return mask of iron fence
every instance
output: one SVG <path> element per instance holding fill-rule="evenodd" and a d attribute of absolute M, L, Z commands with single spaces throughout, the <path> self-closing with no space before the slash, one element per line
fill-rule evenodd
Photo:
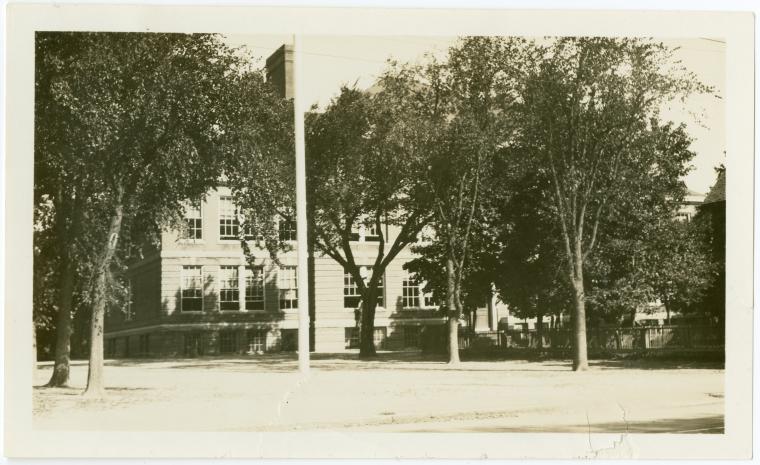
<path fill-rule="evenodd" d="M 656 350 L 661 349 L 716 349 L 723 348 L 725 343 L 725 335 L 723 328 L 715 326 L 650 326 L 646 327 L 603 327 L 587 329 L 587 342 L 589 350 L 618 351 Z M 521 348 L 568 349 L 572 348 L 573 331 L 567 327 L 557 329 L 545 329 L 540 336 L 535 329 L 527 330 L 492 331 L 480 333 L 461 333 L 459 339 L 460 349 L 502 348 Z"/>

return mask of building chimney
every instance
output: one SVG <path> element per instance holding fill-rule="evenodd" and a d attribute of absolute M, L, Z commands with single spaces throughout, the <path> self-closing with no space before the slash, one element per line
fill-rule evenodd
<path fill-rule="evenodd" d="M 292 45 L 284 44 L 273 53 L 266 59 L 266 78 L 269 83 L 273 85 L 278 93 L 285 99 L 293 99 L 293 56 L 294 54 Z"/>

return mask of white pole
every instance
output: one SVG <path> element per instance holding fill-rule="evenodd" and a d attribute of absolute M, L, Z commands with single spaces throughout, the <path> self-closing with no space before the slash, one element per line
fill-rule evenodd
<path fill-rule="evenodd" d="M 296 206 L 298 263 L 297 274 L 299 320 L 298 341 L 298 351 L 299 371 L 303 374 L 309 373 L 309 331 L 310 327 L 309 312 L 308 254 L 307 237 L 306 192 L 305 141 L 304 118 L 302 96 L 302 88 L 300 42 L 299 35 L 294 35 L 293 42 L 293 80 L 295 143 L 296 169 Z"/>

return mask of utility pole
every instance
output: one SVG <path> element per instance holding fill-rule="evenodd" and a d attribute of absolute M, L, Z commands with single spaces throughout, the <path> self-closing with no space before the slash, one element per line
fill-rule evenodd
<path fill-rule="evenodd" d="M 306 184 L 305 147 L 305 136 L 302 85 L 301 37 L 294 35 L 293 40 L 293 72 L 294 82 L 293 93 L 295 140 L 296 172 L 296 205 L 298 265 L 297 270 L 298 304 L 298 361 L 299 371 L 303 374 L 307 374 L 310 368 L 309 339 L 309 330 L 310 326 L 309 311 L 308 251 L 307 236 Z"/>

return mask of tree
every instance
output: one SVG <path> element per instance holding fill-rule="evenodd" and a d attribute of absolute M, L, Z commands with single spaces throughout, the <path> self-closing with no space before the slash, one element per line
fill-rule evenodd
<path fill-rule="evenodd" d="M 252 241 L 262 240 L 272 259 L 277 261 L 277 253 L 289 247 L 279 233 L 278 225 L 280 221 L 295 222 L 295 164 L 292 102 L 284 99 L 277 94 L 273 86 L 265 82 L 261 70 L 248 70 L 231 80 L 229 95 L 235 96 L 229 106 L 227 118 L 234 123 L 227 126 L 223 139 L 225 157 L 222 162 L 226 181 L 239 208 L 239 241 L 250 266 L 254 266 L 257 260 L 251 249 Z M 251 102 L 255 104 L 240 105 L 239 102 Z"/>
<path fill-rule="evenodd" d="M 412 91 L 401 77 L 387 72 L 380 80 L 380 90 L 373 94 L 344 87 L 323 113 L 311 112 L 306 119 L 307 204 L 311 235 L 316 251 L 330 257 L 340 264 L 356 283 L 361 302 L 360 356 L 373 356 L 375 352 L 373 333 L 379 286 L 386 267 L 405 247 L 417 241 L 417 235 L 426 223 L 429 215 L 423 200 L 428 195 L 421 182 L 424 165 L 420 151 L 419 128 L 409 123 L 407 109 L 413 96 Z M 377 233 L 376 252 L 371 265 L 371 277 L 362 272 L 363 264 L 354 257 L 351 243 L 358 228 L 372 229 Z M 391 235 L 385 226 L 397 228 L 396 235 Z"/>
<path fill-rule="evenodd" d="M 442 245 L 447 287 L 446 306 L 448 313 L 448 333 L 449 363 L 459 363 L 458 342 L 458 326 L 463 313 L 462 288 L 468 269 L 467 261 L 473 256 L 472 244 L 473 232 L 483 229 L 482 205 L 486 174 L 490 171 L 493 158 L 497 150 L 511 139 L 514 127 L 510 118 L 511 108 L 515 103 L 518 66 L 524 49 L 522 40 L 486 37 L 466 37 L 450 50 L 445 62 L 440 63 L 433 60 L 426 66 L 416 68 L 416 87 L 412 82 L 409 87 L 416 89 L 419 103 L 415 109 L 417 118 L 426 120 L 428 169 L 426 179 L 432 195 L 432 226 L 435 231 L 435 240 Z M 490 281 L 475 286 L 482 292 L 492 286 Z"/>
<path fill-rule="evenodd" d="M 608 220 L 612 221 L 627 208 L 639 212 L 650 199 L 666 200 L 660 193 L 677 183 L 685 168 L 683 158 L 670 159 L 672 152 L 656 149 L 657 135 L 672 134 L 672 130 L 661 132 L 657 117 L 662 104 L 693 92 L 707 90 L 694 76 L 673 62 L 671 50 L 650 40 L 594 38 L 559 38 L 539 47 L 539 60 L 526 65 L 525 84 L 520 90 L 522 112 L 519 145 L 534 155 L 536 163 L 551 173 L 550 189 L 554 212 L 564 253 L 564 272 L 573 292 L 574 370 L 587 370 L 586 315 L 586 281 L 584 271 L 594 249 L 603 238 Z"/>
<path fill-rule="evenodd" d="M 58 280 L 56 274 L 58 270 L 57 262 L 58 258 L 52 234 L 52 203 L 44 201 L 35 207 L 33 278 L 33 366 L 36 371 L 37 366 L 39 349 L 46 351 L 48 344 L 45 335 L 51 331 L 57 312 L 55 287 L 45 286 L 45 282 L 54 282 Z M 43 338 L 39 337 L 42 332 Z"/>
<path fill-rule="evenodd" d="M 570 301 L 565 280 L 561 273 L 562 251 L 557 237 L 550 197 L 547 193 L 546 185 L 551 182 L 547 172 L 524 166 L 519 160 L 526 154 L 504 153 L 515 149 L 508 147 L 501 151 L 490 174 L 488 183 L 499 188 L 489 190 L 487 201 L 489 230 L 493 231 L 494 238 L 489 246 L 494 256 L 492 271 L 497 289 L 501 298 L 510 308 L 510 312 L 520 318 L 536 318 L 537 338 L 540 348 L 543 343 L 543 316 L 555 316 L 559 318 L 567 308 Z"/>
<path fill-rule="evenodd" d="M 476 310 L 491 298 L 493 294 L 492 287 L 494 266 L 492 262 L 493 257 L 486 248 L 491 245 L 490 238 L 485 237 L 483 229 L 478 228 L 471 232 L 469 251 L 469 258 L 465 263 L 464 272 L 459 292 L 462 315 L 466 317 L 472 326 L 474 322 L 473 318 Z M 418 257 L 404 264 L 404 269 L 414 273 L 416 279 L 425 283 L 423 291 L 432 295 L 433 302 L 439 303 L 442 316 L 448 317 L 449 313 L 447 305 L 448 286 L 447 271 L 445 266 L 447 257 L 446 244 L 432 239 L 412 246 L 412 251 L 416 253 Z M 481 218 L 476 226 L 484 224 Z M 427 233 L 433 233 L 431 228 Z"/>
<path fill-rule="evenodd" d="M 36 40 L 35 111 L 35 212 L 39 214 L 35 227 L 35 309 L 39 311 L 46 306 L 55 308 L 56 315 L 49 321 L 55 329 L 54 369 L 48 386 L 65 386 L 68 382 L 72 327 L 72 314 L 77 290 L 82 288 L 88 262 L 85 258 L 92 253 L 92 243 L 97 240 L 97 232 L 94 227 L 82 227 L 89 211 L 99 200 L 93 193 L 97 181 L 88 177 L 87 160 L 80 151 L 84 148 L 73 142 L 72 134 L 87 134 L 86 120 L 73 115 L 71 103 L 63 101 L 72 84 L 66 74 L 76 63 L 82 50 L 87 47 L 90 36 L 86 34 L 59 34 L 39 33 Z"/>
<path fill-rule="evenodd" d="M 176 219 L 185 199 L 200 196 L 217 183 L 220 173 L 220 139 L 226 124 L 225 103 L 232 100 L 224 94 L 229 76 L 238 73 L 239 61 L 214 35 L 198 34 L 73 33 L 38 33 L 37 54 L 46 64 L 38 74 L 38 130 L 43 136 L 34 156 L 59 186 L 67 186 L 71 194 L 61 198 L 56 207 L 65 219 L 82 217 L 79 229 L 96 238 L 96 253 L 83 257 L 76 254 L 76 231 L 62 238 L 64 254 L 91 263 L 87 300 L 92 306 L 89 367 L 86 394 L 97 396 L 103 392 L 103 319 L 109 302 L 113 268 L 120 261 L 118 255 L 139 248 L 140 244 L 157 237 L 162 226 Z M 67 211 L 65 199 L 86 200 Z"/>

